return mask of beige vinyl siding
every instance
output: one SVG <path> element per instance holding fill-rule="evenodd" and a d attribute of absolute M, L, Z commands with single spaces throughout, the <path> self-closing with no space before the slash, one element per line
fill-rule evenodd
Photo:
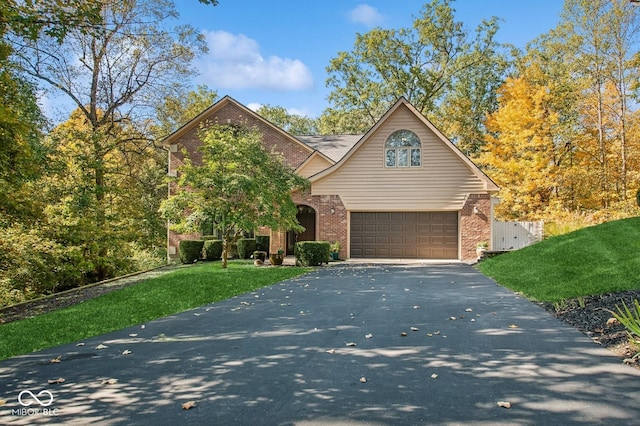
<path fill-rule="evenodd" d="M 469 193 L 480 193 L 486 191 L 484 184 L 478 176 L 474 174 L 461 158 L 410 111 L 405 107 L 400 107 L 372 134 L 358 148 L 338 169 L 314 182 L 312 186 L 312 195 L 324 195 L 339 194 L 347 210 L 356 211 L 448 211 L 461 210 Z M 417 134 L 422 144 L 422 166 L 413 168 L 386 168 L 384 162 L 384 147 L 387 137 L 398 129 L 408 129 Z"/>
<path fill-rule="evenodd" d="M 317 154 L 313 154 L 296 172 L 297 174 L 306 178 L 316 174 L 326 169 L 332 165 L 329 161 Z"/>

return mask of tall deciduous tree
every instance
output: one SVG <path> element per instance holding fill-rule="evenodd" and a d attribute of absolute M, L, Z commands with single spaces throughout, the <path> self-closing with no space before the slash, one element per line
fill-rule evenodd
<path fill-rule="evenodd" d="M 630 199 L 632 195 L 628 189 L 629 137 L 628 132 L 630 115 L 629 100 L 632 96 L 631 87 L 638 81 L 639 73 L 632 61 L 640 38 L 640 10 L 630 2 L 625 0 L 566 0 L 563 16 L 569 30 L 566 37 L 576 40 L 572 64 L 575 77 L 580 79 L 584 86 L 581 110 L 583 118 L 582 123 L 585 133 L 582 146 L 585 152 L 592 154 L 592 166 L 597 164 L 597 175 L 593 178 L 598 184 L 593 195 L 598 199 L 600 207 L 606 209 L 616 202 Z"/>
<path fill-rule="evenodd" d="M 398 98 L 404 97 L 419 110 L 437 123 L 439 117 L 444 117 L 447 113 L 435 113 L 447 99 L 460 99 L 469 95 L 478 105 L 460 105 L 473 119 L 460 122 L 458 127 L 453 126 L 449 129 L 458 133 L 448 135 L 465 146 L 474 147 L 478 142 L 467 138 L 476 138 L 484 120 L 485 108 L 495 104 L 495 90 L 502 78 L 504 59 L 499 46 L 493 39 L 498 27 L 496 18 L 480 23 L 473 38 L 460 21 L 455 20 L 454 13 L 449 0 L 433 0 L 424 6 L 421 15 L 414 20 L 413 28 L 403 28 L 398 30 L 377 28 L 365 34 L 358 34 L 352 52 L 340 52 L 331 62 L 328 68 L 329 76 L 327 83 L 332 90 L 328 98 L 333 103 L 333 112 L 347 111 L 359 115 L 362 119 L 347 121 L 363 125 L 357 132 L 364 132 L 374 124 Z"/>
<path fill-rule="evenodd" d="M 569 147 L 558 143 L 554 135 L 561 116 L 552 108 L 551 95 L 546 86 L 534 84 L 523 76 L 509 79 L 500 90 L 500 108 L 488 117 L 487 127 L 490 132 L 482 152 L 476 159 L 483 166 L 501 188 L 500 197 L 501 201 L 496 210 L 497 215 L 507 219 L 526 220 L 542 219 L 552 206 L 561 178 L 561 165 L 571 154 Z"/>
<path fill-rule="evenodd" d="M 316 120 L 308 117 L 293 113 L 288 112 L 284 107 L 266 105 L 262 105 L 256 112 L 269 121 L 282 129 L 293 135 L 314 135 L 318 133 Z"/>
<path fill-rule="evenodd" d="M 170 21 L 178 17 L 173 2 L 166 0 L 102 0 L 100 4 L 100 21 L 90 25 L 68 28 L 63 43 L 59 44 L 57 38 L 43 34 L 37 39 L 13 38 L 14 52 L 24 72 L 48 85 L 50 89 L 60 91 L 75 104 L 89 130 L 75 138 L 87 159 L 85 172 L 92 176 L 86 195 L 93 197 L 94 213 L 90 218 L 97 230 L 115 225 L 110 223 L 110 200 L 107 195 L 114 189 L 109 187 L 113 170 L 109 167 L 110 157 L 121 154 L 130 157 L 144 152 L 152 143 L 143 130 L 122 134 L 122 129 L 146 123 L 153 110 L 150 106 L 158 103 L 179 84 L 186 81 L 194 72 L 190 67 L 191 60 L 205 49 L 204 38 L 189 26 L 170 26 Z M 99 258 L 106 258 L 110 249 L 107 238 L 96 242 Z M 97 264 L 96 278 L 101 279 L 108 275 L 108 270 Z"/>
<path fill-rule="evenodd" d="M 168 94 L 162 102 L 156 109 L 157 124 L 153 126 L 152 131 L 156 140 L 162 140 L 205 110 L 213 104 L 218 97 L 217 92 L 209 89 L 206 85 L 200 85 L 194 90 L 187 91 L 178 89 L 173 93 Z"/>
<path fill-rule="evenodd" d="M 180 169 L 173 195 L 163 205 L 164 215 L 175 223 L 174 227 L 180 232 L 197 231 L 201 223 L 212 218 L 215 225 L 223 234 L 223 267 L 226 267 L 230 247 L 247 231 L 255 231 L 260 226 L 267 226 L 273 229 L 301 229 L 296 219 L 297 209 L 291 198 L 291 192 L 308 187 L 308 181 L 287 168 L 280 158 L 264 149 L 261 143 L 261 135 L 256 131 L 242 127 L 214 125 L 202 131 L 199 137 L 202 143 L 198 153 L 202 156 L 202 163 L 195 163 L 188 158 Z"/>

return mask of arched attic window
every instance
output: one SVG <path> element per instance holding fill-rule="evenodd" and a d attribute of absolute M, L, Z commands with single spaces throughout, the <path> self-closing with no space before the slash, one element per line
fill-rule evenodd
<path fill-rule="evenodd" d="M 385 166 L 390 168 L 399 167 L 421 167 L 421 142 L 417 135 L 411 131 L 403 129 L 393 132 L 388 138 L 385 144 Z"/>

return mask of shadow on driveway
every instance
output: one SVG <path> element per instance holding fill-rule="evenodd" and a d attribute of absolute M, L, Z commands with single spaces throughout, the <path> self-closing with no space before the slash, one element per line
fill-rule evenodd
<path fill-rule="evenodd" d="M 528 301 L 499 286 L 466 264 L 417 266 L 347 265 L 330 267 L 229 300 L 80 342 L 0 362 L 0 398 L 7 401 L 0 409 L 0 423 L 7 424 L 271 424 L 278 425 L 361 424 L 381 425 L 402 424 L 523 424 L 612 424 L 628 425 L 640 419 L 640 371 L 622 364 L 613 354 Z M 181 408 L 188 400 L 197 404 L 188 411 Z M 498 407 L 498 401 L 510 402 L 511 408 Z M 60 363 L 49 362 L 60 355 Z M 62 377 L 62 383 L 48 383 Z"/>

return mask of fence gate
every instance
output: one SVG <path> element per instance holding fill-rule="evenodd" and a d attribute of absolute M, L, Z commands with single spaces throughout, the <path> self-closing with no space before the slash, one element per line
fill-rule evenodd
<path fill-rule="evenodd" d="M 491 251 L 501 251 L 516 250 L 530 245 L 543 239 L 544 221 L 528 222 L 517 221 L 513 222 L 504 222 L 494 221 L 493 226 L 493 235 Z"/>

